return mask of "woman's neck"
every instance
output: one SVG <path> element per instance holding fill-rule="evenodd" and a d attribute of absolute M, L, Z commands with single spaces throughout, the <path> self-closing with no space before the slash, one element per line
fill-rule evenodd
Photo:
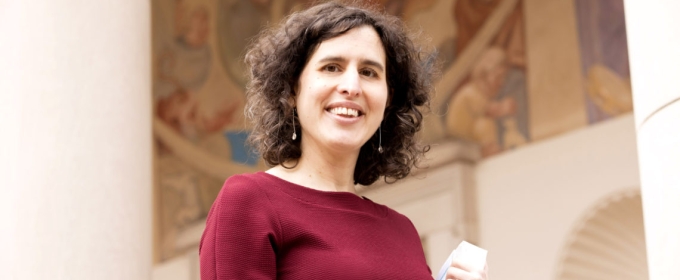
<path fill-rule="evenodd" d="M 267 172 L 281 178 L 306 187 L 324 191 L 341 191 L 355 193 L 354 172 L 359 151 L 350 153 L 337 151 L 331 151 L 311 145 L 304 146 L 302 154 L 296 165 L 292 162 L 284 164 L 287 166 L 295 165 L 295 167 L 290 169 L 284 168 L 281 166 L 274 167 Z"/>

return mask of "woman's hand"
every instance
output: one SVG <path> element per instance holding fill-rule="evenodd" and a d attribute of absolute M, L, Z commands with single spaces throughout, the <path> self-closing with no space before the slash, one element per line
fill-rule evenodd
<path fill-rule="evenodd" d="M 480 270 L 467 263 L 454 259 L 448 269 L 446 274 L 445 279 L 450 280 L 488 280 L 488 265 L 485 263 L 484 269 Z"/>

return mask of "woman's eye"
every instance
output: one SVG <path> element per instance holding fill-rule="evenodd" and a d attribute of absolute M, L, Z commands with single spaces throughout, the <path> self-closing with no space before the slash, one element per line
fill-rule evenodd
<path fill-rule="evenodd" d="M 360 74 L 369 77 L 376 77 L 377 75 L 377 74 L 374 70 L 370 69 L 365 69 L 360 71 Z"/>
<path fill-rule="evenodd" d="M 339 71 L 339 67 L 336 65 L 327 65 L 323 67 L 323 70 L 329 72 L 337 72 Z"/>

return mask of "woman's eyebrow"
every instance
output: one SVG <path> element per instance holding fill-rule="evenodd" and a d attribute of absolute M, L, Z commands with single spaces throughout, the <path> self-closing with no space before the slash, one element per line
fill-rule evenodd
<path fill-rule="evenodd" d="M 369 59 L 361 59 L 359 64 L 363 64 L 371 66 L 378 68 L 381 72 L 384 72 L 384 68 L 382 64 L 376 61 Z M 334 62 L 345 62 L 348 60 L 344 57 L 340 56 L 328 56 L 319 60 L 319 63 Z"/>
<path fill-rule="evenodd" d="M 384 68 L 382 64 L 376 61 L 368 59 L 364 59 L 361 61 L 363 65 L 364 64 L 376 67 L 377 68 L 381 71 L 379 72 L 384 72 Z"/>

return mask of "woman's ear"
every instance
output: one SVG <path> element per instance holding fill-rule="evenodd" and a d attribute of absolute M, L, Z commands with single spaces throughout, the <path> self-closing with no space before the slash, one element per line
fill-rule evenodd
<path fill-rule="evenodd" d="M 288 100 L 290 106 L 295 108 L 296 106 L 297 93 L 299 88 L 299 80 L 293 87 L 293 88 Z"/>
<path fill-rule="evenodd" d="M 298 91 L 298 87 L 299 87 L 298 83 L 296 83 L 292 85 L 288 85 L 290 86 L 285 89 L 290 90 L 289 94 L 286 97 L 286 101 L 287 105 L 294 108 L 295 106 L 296 108 L 296 92 Z"/>
<path fill-rule="evenodd" d="M 288 97 L 287 101 L 289 106 L 293 107 L 294 109 L 296 106 L 296 97 L 294 93 Z"/>

